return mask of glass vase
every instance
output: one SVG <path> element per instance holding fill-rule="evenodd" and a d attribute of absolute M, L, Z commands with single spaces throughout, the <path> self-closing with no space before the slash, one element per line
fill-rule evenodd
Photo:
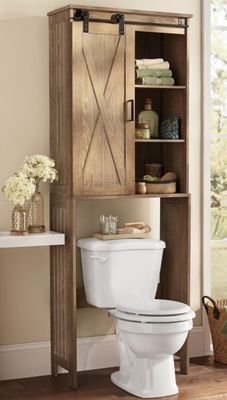
<path fill-rule="evenodd" d="M 12 224 L 11 235 L 25 235 L 28 233 L 27 228 L 27 214 L 25 210 L 22 206 L 18 205 L 14 207 L 12 211 Z"/>
<path fill-rule="evenodd" d="M 40 185 L 36 184 L 36 189 L 34 194 L 29 202 L 28 207 L 27 223 L 28 227 L 28 231 L 31 233 L 41 233 L 45 232 L 44 219 L 44 201 L 42 193 L 39 190 L 39 186 Z"/>

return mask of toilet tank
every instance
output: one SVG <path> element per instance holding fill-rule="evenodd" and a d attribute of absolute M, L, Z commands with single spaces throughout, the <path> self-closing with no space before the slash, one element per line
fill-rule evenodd
<path fill-rule="evenodd" d="M 130 303 L 131 298 L 134 304 L 136 299 L 144 301 L 155 298 L 156 293 L 159 280 L 163 250 L 166 244 L 162 241 L 149 238 L 147 239 L 130 239 L 108 240 L 105 241 L 93 238 L 78 239 L 77 245 L 81 248 L 82 266 L 84 285 L 87 302 L 92 305 L 102 308 L 114 308 L 119 304 Z"/>

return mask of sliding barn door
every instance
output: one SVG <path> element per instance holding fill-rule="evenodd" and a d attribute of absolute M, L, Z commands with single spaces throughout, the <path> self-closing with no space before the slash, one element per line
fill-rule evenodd
<path fill-rule="evenodd" d="M 133 149 L 134 135 L 132 124 L 126 122 L 131 116 L 125 115 L 126 95 L 125 50 L 125 35 L 119 34 L 119 26 L 106 23 L 89 22 L 89 33 L 83 33 L 83 22 L 72 22 L 72 33 L 73 37 L 72 44 L 73 59 L 72 63 L 73 85 L 72 101 L 73 117 L 73 196 L 93 195 L 113 195 L 134 193 L 134 153 Z"/>

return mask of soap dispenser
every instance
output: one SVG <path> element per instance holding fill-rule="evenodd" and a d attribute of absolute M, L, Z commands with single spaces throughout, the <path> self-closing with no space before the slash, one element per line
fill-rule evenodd
<path fill-rule="evenodd" d="M 144 110 L 139 113 L 138 118 L 138 123 L 143 123 L 149 124 L 150 133 L 150 137 L 153 138 L 158 138 L 159 136 L 159 118 L 157 113 L 153 110 L 152 109 L 152 102 L 151 98 L 147 98 L 145 99 Z"/>

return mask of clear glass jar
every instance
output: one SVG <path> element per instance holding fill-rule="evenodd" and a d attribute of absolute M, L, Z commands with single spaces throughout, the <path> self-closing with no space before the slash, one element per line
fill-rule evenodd
<path fill-rule="evenodd" d="M 110 215 L 108 216 L 101 215 L 100 218 L 100 229 L 102 234 L 106 235 L 110 235 L 117 234 L 117 224 L 118 218 L 119 217 Z"/>
<path fill-rule="evenodd" d="M 28 230 L 31 233 L 40 233 L 45 232 L 44 219 L 44 201 L 42 193 L 39 190 L 39 186 L 40 185 L 36 184 L 36 189 L 35 194 L 34 194 L 29 202 L 28 207 L 28 214 L 27 218 Z"/>
<path fill-rule="evenodd" d="M 150 137 L 150 133 L 149 124 L 143 123 L 138 123 L 136 126 L 135 137 L 138 139 L 149 139 Z"/>

